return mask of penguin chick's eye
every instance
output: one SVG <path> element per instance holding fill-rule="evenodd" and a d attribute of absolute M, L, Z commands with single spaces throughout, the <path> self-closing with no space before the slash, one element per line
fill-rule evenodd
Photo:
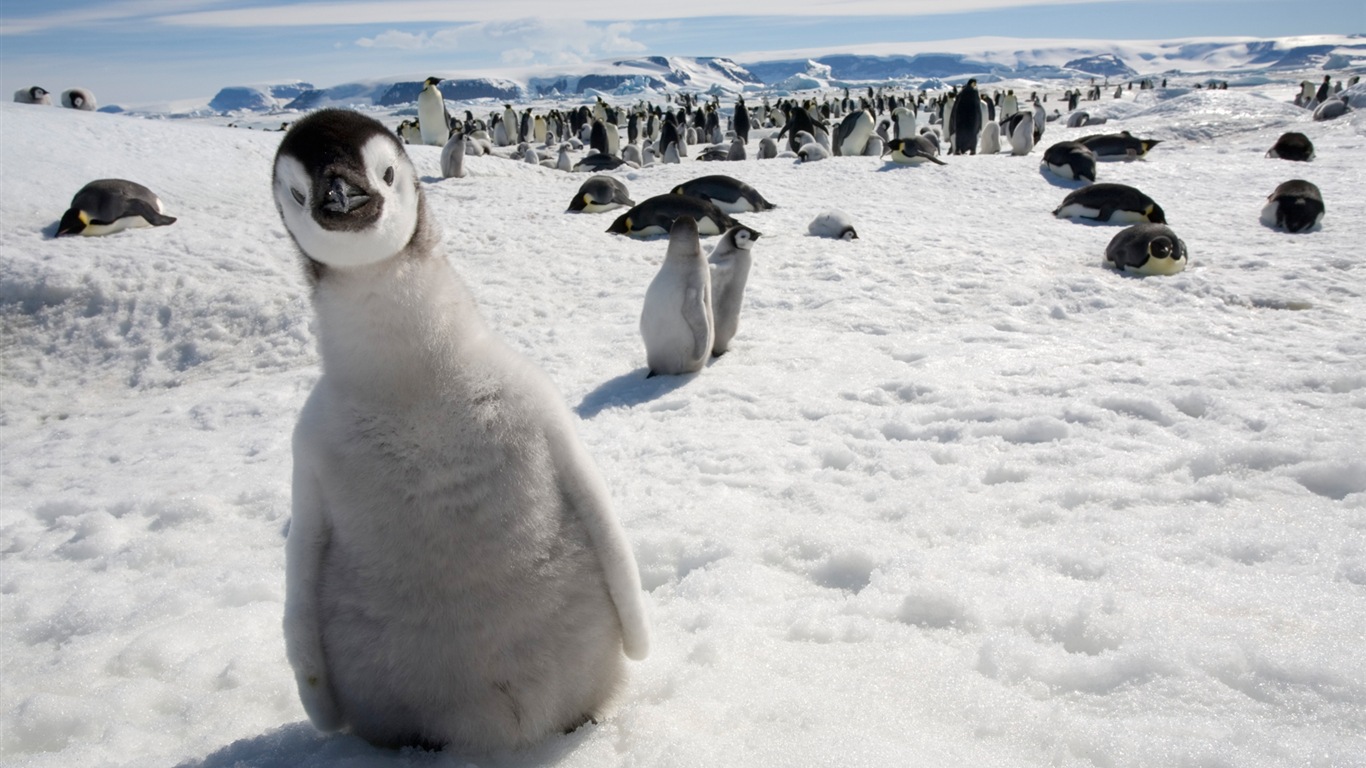
<path fill-rule="evenodd" d="M 392 186 L 395 175 L 394 167 L 390 166 L 386 170 L 383 177 L 384 182 L 388 185 Z"/>
<path fill-rule="evenodd" d="M 296 189 L 291 187 L 289 191 L 295 202 L 301 206 L 305 206 L 305 198 L 303 194 Z"/>

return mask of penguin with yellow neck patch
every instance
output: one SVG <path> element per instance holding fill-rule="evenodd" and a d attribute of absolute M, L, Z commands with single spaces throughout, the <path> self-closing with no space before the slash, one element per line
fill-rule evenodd
<path fill-rule="evenodd" d="M 162 203 L 155 193 L 143 185 L 123 179 L 103 179 L 89 182 L 73 198 L 69 209 L 63 214 L 56 233 L 58 237 L 70 235 L 98 236 L 110 234 L 130 228 L 170 225 L 175 222 L 177 218 L 164 215 Z"/>

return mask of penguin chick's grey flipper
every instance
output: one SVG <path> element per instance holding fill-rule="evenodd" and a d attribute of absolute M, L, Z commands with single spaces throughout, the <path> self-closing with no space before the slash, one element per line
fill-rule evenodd
<path fill-rule="evenodd" d="M 319 730 L 331 732 L 342 728 L 344 722 L 334 695 L 323 649 L 318 605 L 320 578 L 323 556 L 328 547 L 330 535 L 326 512 L 317 481 L 310 467 L 295 452 L 292 491 L 292 512 L 286 544 L 286 590 L 283 623 L 287 657 L 295 673 L 300 699 L 309 718 Z"/>
<path fill-rule="evenodd" d="M 556 448 L 554 454 L 561 490 L 570 506 L 584 524 L 602 566 L 609 594 L 616 608 L 622 629 L 623 650 L 628 658 L 640 661 L 649 655 L 650 641 L 639 572 L 623 528 L 617 524 L 610 507 L 610 495 L 599 471 L 573 432 L 571 425 L 561 420 L 549 435 L 550 441 Z"/>

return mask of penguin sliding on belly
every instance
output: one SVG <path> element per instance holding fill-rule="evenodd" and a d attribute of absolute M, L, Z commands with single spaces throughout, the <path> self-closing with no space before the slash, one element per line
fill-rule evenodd
<path fill-rule="evenodd" d="M 603 175 L 594 175 L 584 182 L 568 206 L 567 212 L 601 213 L 634 204 L 624 183 L 614 177 Z"/>
<path fill-rule="evenodd" d="M 1127 185 L 1111 183 L 1100 183 L 1090 185 L 1073 191 L 1066 196 L 1060 205 L 1053 213 L 1055 217 L 1081 219 L 1104 223 L 1125 224 L 1148 222 L 1166 224 L 1164 211 L 1149 197 L 1135 188 Z"/>
<path fill-rule="evenodd" d="M 1044 152 L 1043 163 L 1050 171 L 1061 178 L 1094 182 L 1096 178 L 1096 155 L 1083 145 L 1076 142 L 1064 141 L 1053 144 Z"/>
<path fill-rule="evenodd" d="M 691 218 L 697 231 L 703 235 L 716 235 L 739 223 L 709 201 L 700 198 L 679 194 L 663 194 L 646 199 L 619 216 L 606 231 L 610 233 L 621 234 L 636 238 L 654 237 L 670 232 L 675 222 L 682 217 Z"/>
<path fill-rule="evenodd" d="M 296 122 L 277 149 L 272 184 L 276 208 L 299 251 L 315 309 L 321 373 L 293 431 L 292 513 L 285 547 L 284 645 L 305 711 L 320 731 L 346 730 L 375 745 L 483 752 L 521 748 L 604 716 L 624 682 L 627 658 L 645 658 L 649 643 L 638 570 L 602 479 L 579 438 L 564 401 L 543 373 L 489 331 L 449 261 L 415 169 L 397 138 L 378 122 L 355 111 L 323 109 Z"/>
<path fill-rule="evenodd" d="M 112 234 L 125 229 L 168 225 L 175 222 L 177 218 L 164 215 L 162 202 L 150 189 L 138 183 L 121 179 L 103 179 L 89 182 L 73 197 L 70 207 L 61 218 L 56 233 L 58 237 L 70 235 L 96 236 Z"/>
<path fill-rule="evenodd" d="M 1184 270 L 1188 263 L 1187 247 L 1171 228 L 1163 224 L 1139 223 L 1126 228 L 1113 237 L 1106 250 L 1106 262 L 1120 272 L 1142 275 L 1172 275 Z"/>
<path fill-rule="evenodd" d="M 712 203 L 725 213 L 739 213 L 771 210 L 776 207 L 751 186 L 733 177 L 722 175 L 711 175 L 694 179 L 676 187 L 672 191 L 676 194 L 682 194 L 703 199 Z"/>
<path fill-rule="evenodd" d="M 1325 212 L 1324 202 L 1320 191 L 1316 185 L 1305 180 L 1295 179 L 1280 184 L 1269 197 L 1261 215 L 1261 220 L 1266 226 L 1283 229 L 1288 232 L 1293 233 L 1308 231 L 1319 225 Z"/>

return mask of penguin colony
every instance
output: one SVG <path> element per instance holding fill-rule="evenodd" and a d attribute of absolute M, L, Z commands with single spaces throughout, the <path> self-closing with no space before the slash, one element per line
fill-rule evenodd
<path fill-rule="evenodd" d="M 948 165 L 939 155 L 1001 154 L 1029 155 L 1052 119 L 1035 97 L 1021 106 L 1014 93 L 982 95 L 974 82 L 939 98 L 881 93 L 748 106 L 739 98 L 723 133 L 720 103 L 681 96 L 678 107 L 593 105 L 541 115 L 506 107 L 483 118 L 450 114 L 434 76 L 423 83 L 416 119 L 390 129 L 354 111 L 321 109 L 292 125 L 276 153 L 273 196 L 312 291 L 323 370 L 295 428 L 293 511 L 287 542 L 285 641 L 301 700 L 312 722 L 323 731 L 345 729 L 377 745 L 501 749 L 522 747 L 607 715 L 627 673 L 624 659 L 644 659 L 650 647 L 638 571 L 599 474 L 573 431 L 572 419 L 546 377 L 489 332 L 446 257 L 405 144 L 441 145 L 442 179 L 466 179 L 465 158 L 491 155 L 589 175 L 569 202 L 566 213 L 589 214 L 625 209 L 606 231 L 639 238 L 668 236 L 660 269 L 643 292 L 640 328 L 649 376 L 695 373 L 732 349 L 759 232 L 731 215 L 761 215 L 777 206 L 739 178 L 709 173 L 637 202 L 623 180 L 605 172 L 664 163 L 743 161 L 753 140 L 758 159 L 805 162 L 850 156 L 882 157 L 892 166 Z M 1120 131 L 1057 142 L 1044 150 L 1040 169 L 1080 185 L 1052 211 L 1056 217 L 1126 225 L 1108 242 L 1103 263 L 1122 274 L 1172 275 L 1187 267 L 1189 254 L 1158 203 L 1133 186 L 1097 181 L 1101 161 L 1143 161 L 1160 141 Z M 55 234 L 96 235 L 175 222 L 149 188 L 124 179 L 100 179 L 77 191 Z M 1265 225 L 1296 234 L 1319 227 L 1326 209 L 1317 186 L 1295 178 L 1270 192 L 1260 218 Z M 855 221 L 841 210 L 824 210 L 810 220 L 809 235 L 856 241 Z M 1309 163 L 1316 157 L 1308 136 L 1289 131 L 1265 157 Z M 1347 108 L 1320 91 L 1302 105 L 1325 115 Z M 60 97 L 68 108 L 94 110 L 93 94 L 73 88 Z M 1105 123 L 1076 109 L 1080 91 L 1068 94 L 1071 127 Z M 20 103 L 52 105 L 50 93 L 38 86 L 15 92 Z M 708 256 L 699 238 L 720 236 Z"/>

